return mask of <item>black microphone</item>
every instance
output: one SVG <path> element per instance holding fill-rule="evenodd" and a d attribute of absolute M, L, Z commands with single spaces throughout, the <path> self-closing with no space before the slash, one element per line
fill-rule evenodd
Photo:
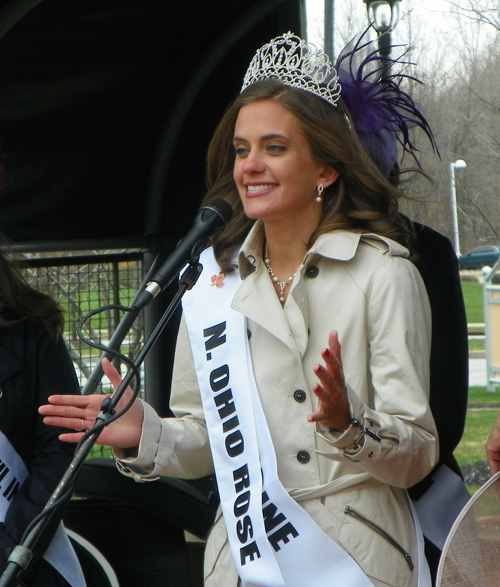
<path fill-rule="evenodd" d="M 202 251 L 210 245 L 210 238 L 222 232 L 232 217 L 232 206 L 223 199 L 214 199 L 199 209 L 191 229 L 179 243 L 138 297 L 132 307 L 139 310 L 149 304 L 163 289 L 169 285 L 186 265 L 195 261 Z"/>

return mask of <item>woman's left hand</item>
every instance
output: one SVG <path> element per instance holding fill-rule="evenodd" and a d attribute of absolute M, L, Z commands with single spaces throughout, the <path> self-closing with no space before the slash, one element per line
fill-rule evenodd
<path fill-rule="evenodd" d="M 322 353 L 326 367 L 318 364 L 314 367 L 314 371 L 321 384 L 313 384 L 313 391 L 319 400 L 316 411 L 308 416 L 308 422 L 318 422 L 323 426 L 339 432 L 347 430 L 351 423 L 351 418 L 341 357 L 341 348 L 336 331 L 332 331 L 329 336 L 328 347 Z"/>

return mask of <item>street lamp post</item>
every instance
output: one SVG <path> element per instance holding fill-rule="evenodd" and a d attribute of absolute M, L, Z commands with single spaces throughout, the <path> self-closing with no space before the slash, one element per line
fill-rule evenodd
<path fill-rule="evenodd" d="M 325 53 L 329 56 L 332 61 L 334 60 L 334 0 L 324 0 L 324 49 Z"/>
<path fill-rule="evenodd" d="M 458 169 L 462 169 L 466 168 L 466 162 L 460 159 L 450 163 L 450 188 L 451 201 L 452 223 L 453 234 L 455 251 L 457 256 L 460 255 L 459 230 L 458 220 L 457 203 L 456 191 L 455 170 Z"/>
<path fill-rule="evenodd" d="M 391 50 L 391 32 L 396 25 L 399 19 L 399 2 L 402 0 L 363 0 L 367 9 L 368 19 L 377 33 L 378 39 L 379 54 L 384 58 L 389 57 Z M 382 79 L 386 77 L 389 73 L 391 63 L 385 60 L 382 63 Z"/>

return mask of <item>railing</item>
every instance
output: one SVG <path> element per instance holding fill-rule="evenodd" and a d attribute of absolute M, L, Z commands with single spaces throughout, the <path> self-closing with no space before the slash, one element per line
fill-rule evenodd
<path fill-rule="evenodd" d="M 486 358 L 487 362 L 487 390 L 492 393 L 500 383 L 500 285 L 495 283 L 495 277 L 500 269 L 500 259 L 494 265 L 488 275 L 485 276 L 483 286 L 483 293 L 485 318 Z"/>

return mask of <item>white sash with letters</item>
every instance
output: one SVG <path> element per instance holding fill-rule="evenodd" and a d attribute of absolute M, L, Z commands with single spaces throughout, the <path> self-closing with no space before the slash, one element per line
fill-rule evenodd
<path fill-rule="evenodd" d="M 200 257 L 205 270 L 196 287 L 184 297 L 183 306 L 202 398 L 225 522 L 233 559 L 244 587 L 373 587 L 372 583 L 351 556 L 336 544 L 287 493 L 278 479 L 276 457 L 254 379 L 244 317 L 231 309 L 230 304 L 240 281 L 237 271 L 226 276 L 223 287 L 212 287 L 210 277 L 220 271 L 213 257 L 212 250 L 208 249 Z"/>
<path fill-rule="evenodd" d="M 24 463 L 6 436 L 0 430 L 0 521 L 4 521 L 12 499 L 18 489 L 30 474 Z M 48 562 L 61 574 L 72 587 L 86 587 L 86 583 L 78 560 L 61 523 L 43 557 Z"/>

